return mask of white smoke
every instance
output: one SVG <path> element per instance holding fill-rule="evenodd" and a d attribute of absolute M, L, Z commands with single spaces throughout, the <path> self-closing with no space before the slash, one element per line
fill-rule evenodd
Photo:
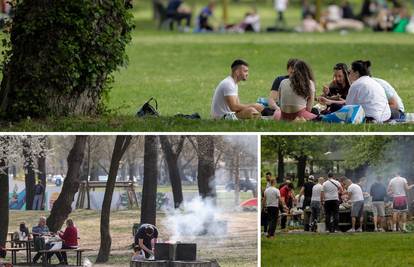
<path fill-rule="evenodd" d="M 218 236 L 223 237 L 227 232 L 227 223 L 216 219 L 221 215 L 221 210 L 214 205 L 214 200 L 210 198 L 201 199 L 201 197 L 197 197 L 188 202 L 184 202 L 179 209 L 167 210 L 166 213 L 166 219 L 163 223 L 165 227 L 171 231 L 170 241 L 175 242 L 179 241 L 184 242 L 190 242 L 195 240 L 199 236 L 212 236 L 210 237 Z"/>

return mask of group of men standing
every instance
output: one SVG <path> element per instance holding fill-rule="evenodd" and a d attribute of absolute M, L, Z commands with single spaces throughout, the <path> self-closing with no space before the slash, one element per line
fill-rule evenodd
<path fill-rule="evenodd" d="M 305 222 L 305 231 L 316 230 L 316 225 L 321 219 L 321 210 L 324 209 L 326 231 L 332 233 L 338 231 L 339 211 L 339 207 L 341 203 L 351 203 L 351 229 L 347 232 L 363 232 L 362 228 L 364 220 L 364 198 L 372 196 L 372 209 L 374 216 L 374 231 L 384 231 L 385 217 L 385 203 L 388 198 L 392 198 L 393 217 L 391 231 L 397 231 L 397 224 L 399 231 L 407 232 L 406 223 L 408 208 L 408 192 L 414 185 L 408 185 L 407 179 L 402 177 L 397 173 L 395 177 L 390 180 L 387 187 L 382 182 L 382 177 L 377 177 L 377 181 L 372 184 L 369 192 L 363 184 L 352 183 L 352 180 L 345 177 L 335 178 L 333 174 L 329 173 L 326 179 L 321 177 L 316 181 L 312 175 L 307 180 L 301 189 L 298 198 L 295 198 L 293 194 L 293 186 L 291 182 L 287 182 L 280 187 L 276 189 L 276 181 L 271 177 L 271 173 L 266 173 L 267 186 L 263 193 L 262 204 L 262 222 L 265 227 L 265 231 L 271 239 L 274 235 L 279 213 L 288 214 L 291 207 L 290 203 L 297 203 L 302 202 L 301 207 L 304 209 L 308 207 L 311 209 L 310 221 Z M 283 230 L 286 226 L 286 215 L 281 217 L 281 229 Z M 267 230 L 267 223 L 270 224 Z"/>

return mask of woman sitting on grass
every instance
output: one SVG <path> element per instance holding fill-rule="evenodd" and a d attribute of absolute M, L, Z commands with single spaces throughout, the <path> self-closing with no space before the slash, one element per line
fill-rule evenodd
<path fill-rule="evenodd" d="M 317 117 L 316 115 L 311 112 L 315 95 L 315 86 L 313 74 L 311 69 L 305 61 L 298 60 L 293 67 L 293 72 L 289 79 L 283 80 L 280 85 L 279 98 L 280 108 L 275 109 L 274 118 L 276 120 L 286 120 L 290 121 L 299 118 L 303 118 L 306 120 L 311 120 Z"/>
<path fill-rule="evenodd" d="M 348 68 L 346 64 L 342 63 L 339 63 L 334 66 L 333 70 L 334 72 L 333 76 L 333 80 L 329 86 L 323 86 L 323 92 L 322 96 L 318 99 L 321 104 L 324 104 L 328 107 L 320 113 L 324 114 L 328 114 L 334 112 L 338 110 L 344 106 L 346 102 L 345 100 L 348 94 L 350 86 L 350 82 L 348 74 Z"/>
<path fill-rule="evenodd" d="M 357 60 L 352 63 L 352 65 L 349 76 L 351 83 L 352 83 L 346 100 L 346 105 L 360 105 L 365 110 L 366 122 L 384 122 L 390 119 L 391 115 L 390 107 L 384 90 L 379 83 L 370 77 L 370 70 L 371 62 L 367 61 Z"/>

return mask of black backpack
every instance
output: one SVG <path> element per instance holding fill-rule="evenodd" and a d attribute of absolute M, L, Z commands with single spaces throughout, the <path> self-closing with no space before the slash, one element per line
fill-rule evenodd
<path fill-rule="evenodd" d="M 157 102 L 155 98 L 151 97 L 148 101 L 143 104 L 143 105 L 138 111 L 136 115 L 136 116 L 140 117 L 151 116 L 159 116 L 159 112 L 157 111 L 158 107 L 158 106 Z M 154 100 L 155 104 L 155 108 L 149 103 L 153 100 Z"/>

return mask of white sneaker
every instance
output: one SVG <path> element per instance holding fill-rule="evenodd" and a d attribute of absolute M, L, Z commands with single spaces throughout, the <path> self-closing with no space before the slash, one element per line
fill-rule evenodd
<path fill-rule="evenodd" d="M 230 113 L 226 113 L 223 118 L 226 120 L 238 120 L 237 116 L 236 116 L 235 112 L 228 112 Z"/>
<path fill-rule="evenodd" d="M 358 232 L 363 232 L 362 228 L 359 228 L 355 231 Z"/>
<path fill-rule="evenodd" d="M 354 233 L 355 231 L 355 229 L 351 228 L 351 229 L 346 232 L 348 233 Z"/>

